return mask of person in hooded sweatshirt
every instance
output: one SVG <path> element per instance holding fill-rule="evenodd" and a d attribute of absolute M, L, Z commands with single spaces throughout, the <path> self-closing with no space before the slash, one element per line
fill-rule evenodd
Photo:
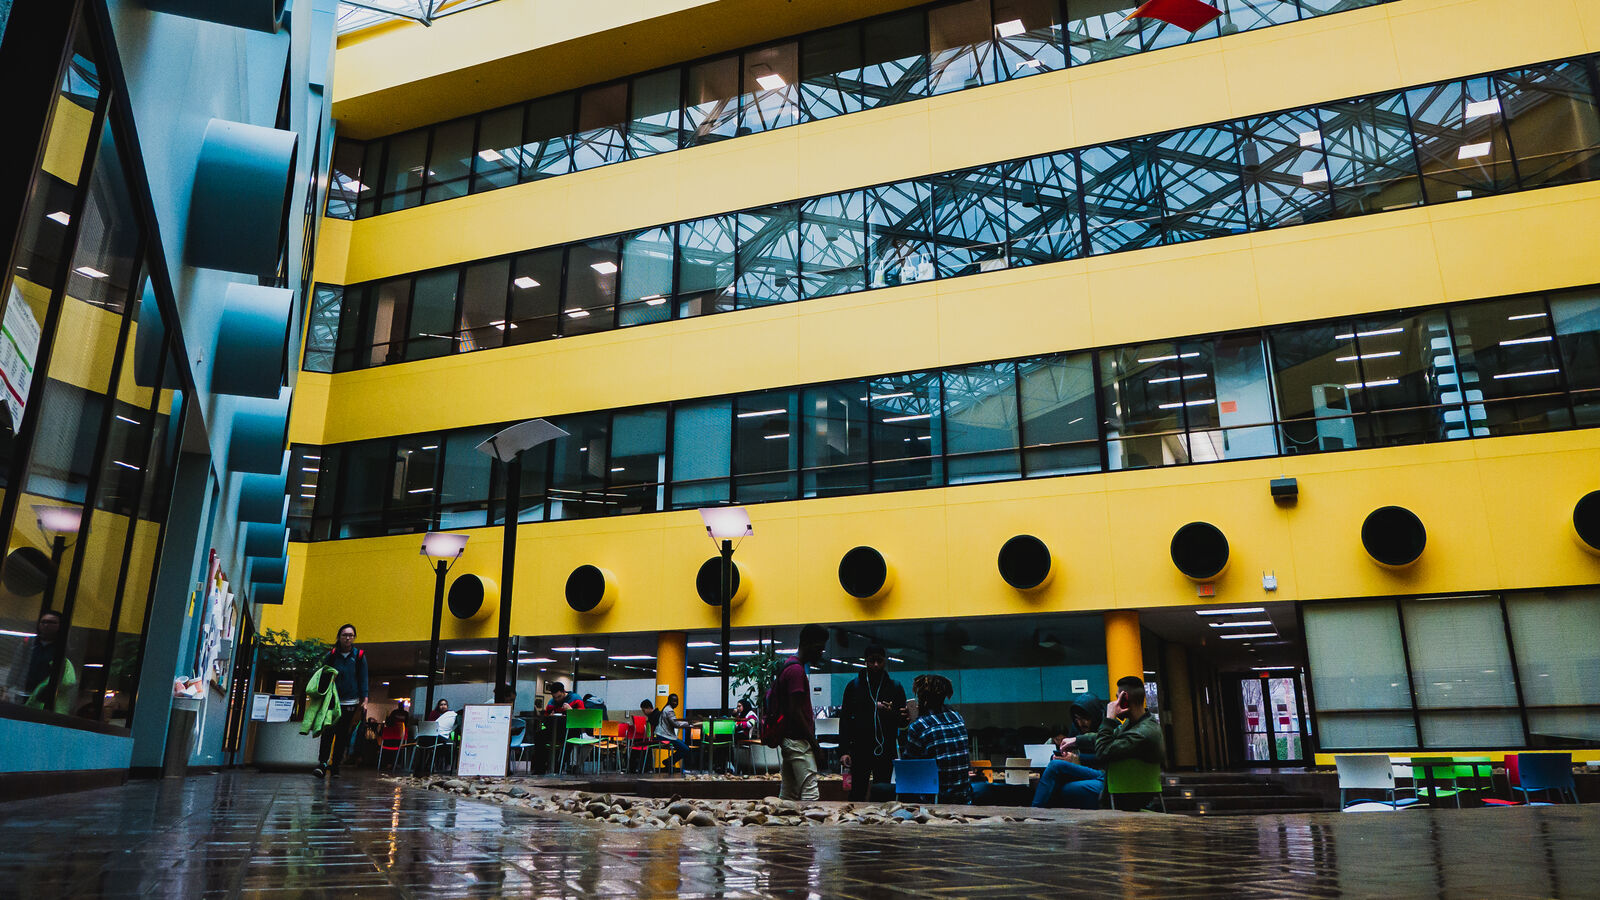
<path fill-rule="evenodd" d="M 1099 809 L 1101 795 L 1105 786 L 1105 771 L 1095 767 L 1095 737 L 1103 718 L 1104 702 L 1091 693 L 1082 693 L 1075 698 L 1070 708 L 1071 730 L 1068 736 L 1059 742 L 1056 754 L 1042 773 L 1031 805 L 1038 807 L 1086 809 Z"/>

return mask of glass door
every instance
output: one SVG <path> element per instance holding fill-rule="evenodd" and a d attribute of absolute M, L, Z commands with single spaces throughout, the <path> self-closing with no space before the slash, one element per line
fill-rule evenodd
<path fill-rule="evenodd" d="M 1244 731 L 1245 759 L 1250 762 L 1277 765 L 1302 763 L 1304 759 L 1304 743 L 1299 695 L 1296 678 L 1288 677 L 1240 678 L 1242 724 Z"/>

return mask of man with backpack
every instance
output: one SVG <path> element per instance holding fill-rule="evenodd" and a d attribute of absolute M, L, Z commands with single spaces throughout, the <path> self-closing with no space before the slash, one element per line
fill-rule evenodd
<path fill-rule="evenodd" d="M 821 660 L 828 637 L 827 628 L 810 623 L 802 629 L 795 656 L 788 658 L 780 667 L 776 678 L 765 699 L 766 715 L 762 728 L 763 743 L 780 749 L 782 784 L 780 799 L 803 801 L 819 799 L 818 776 L 819 747 L 817 742 L 810 688 L 806 665 Z"/>

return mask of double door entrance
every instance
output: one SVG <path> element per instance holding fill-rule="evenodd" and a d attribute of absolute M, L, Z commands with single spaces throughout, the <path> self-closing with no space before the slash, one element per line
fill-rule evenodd
<path fill-rule="evenodd" d="M 1273 765 L 1303 764 L 1306 760 L 1306 743 L 1303 716 L 1303 696 L 1297 672 L 1282 678 L 1268 673 L 1268 677 L 1243 677 L 1239 678 L 1240 716 L 1243 733 L 1243 747 L 1246 764 Z"/>

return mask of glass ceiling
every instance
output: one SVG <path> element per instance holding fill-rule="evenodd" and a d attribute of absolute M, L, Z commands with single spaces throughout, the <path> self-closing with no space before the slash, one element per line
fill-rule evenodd
<path fill-rule="evenodd" d="M 340 0 L 337 30 L 339 34 L 346 34 L 390 21 L 399 20 L 419 22 L 425 26 L 442 17 L 490 3 L 495 0 Z"/>

